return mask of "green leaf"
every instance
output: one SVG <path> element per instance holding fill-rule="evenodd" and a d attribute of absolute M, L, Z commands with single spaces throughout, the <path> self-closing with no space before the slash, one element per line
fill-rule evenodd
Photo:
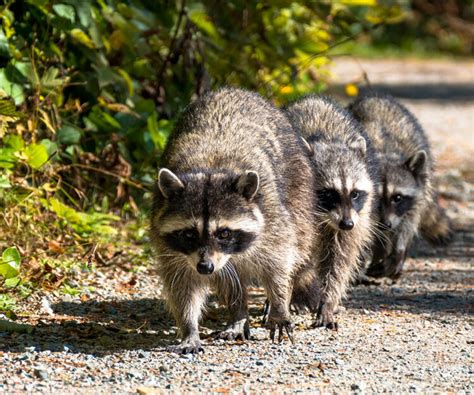
<path fill-rule="evenodd" d="M 17 286 L 20 282 L 21 281 L 20 277 L 17 276 L 15 277 L 5 279 L 4 284 L 7 288 L 13 288 Z"/>
<path fill-rule="evenodd" d="M 172 123 L 168 120 L 162 120 L 158 121 L 158 117 L 155 111 L 153 114 L 148 117 L 147 122 L 148 129 L 150 133 L 151 138 L 156 148 L 160 150 L 163 150 L 166 143 L 167 138 L 172 128 Z"/>
<path fill-rule="evenodd" d="M 59 144 L 61 144 L 70 145 L 79 143 L 79 142 L 81 138 L 81 130 L 76 127 L 72 125 L 65 125 L 60 129 L 58 130 L 57 135 L 57 140 Z"/>
<path fill-rule="evenodd" d="M 121 126 L 119 122 L 116 119 L 106 112 L 102 110 L 97 106 L 94 106 L 89 116 L 89 120 L 95 125 L 102 131 L 110 132 L 111 131 L 116 131 L 120 130 Z"/>
<path fill-rule="evenodd" d="M 45 72 L 41 78 L 41 86 L 47 94 L 49 89 L 50 90 L 61 86 L 67 81 L 63 78 L 57 78 L 59 72 L 58 68 L 50 67 Z"/>
<path fill-rule="evenodd" d="M 7 189 L 11 188 L 11 184 L 8 177 L 6 175 L 2 175 L 1 177 L 0 175 L 0 189 Z"/>
<path fill-rule="evenodd" d="M 50 158 L 58 149 L 58 147 L 56 143 L 48 139 L 42 139 L 40 142 L 41 145 L 45 146 L 46 150 L 47 150 L 48 158 Z"/>
<path fill-rule="evenodd" d="M 38 169 L 47 162 L 48 158 L 48 154 L 45 146 L 41 144 L 30 144 L 24 151 L 26 158 L 27 163 L 34 169 Z"/>
<path fill-rule="evenodd" d="M 5 312 L 14 310 L 16 302 L 10 295 L 6 294 L 0 294 L 0 311 Z M 4 323 L 10 321 L 3 320 L 1 321 L 0 322 L 0 331 L 4 331 L 5 330 Z M 14 324 L 16 323 L 11 323 Z"/>
<path fill-rule="evenodd" d="M 70 31 L 70 35 L 76 40 L 87 47 L 92 49 L 96 48 L 95 44 L 94 43 L 88 35 L 83 31 L 81 29 L 75 28 Z"/>
<path fill-rule="evenodd" d="M 24 102 L 25 98 L 24 89 L 20 84 L 13 83 L 7 78 L 6 74 L 5 69 L 0 69 L 0 89 L 4 91 L 7 96 L 11 97 L 14 101 L 16 105 L 20 105 Z"/>
<path fill-rule="evenodd" d="M 75 21 L 75 11 L 73 6 L 66 4 L 54 4 L 52 7 L 56 14 L 63 18 L 70 20 L 73 24 Z"/>
<path fill-rule="evenodd" d="M 24 147 L 24 141 L 22 137 L 18 135 L 12 134 L 6 136 L 3 140 L 5 144 L 6 145 L 16 151 L 21 151 Z"/>
<path fill-rule="evenodd" d="M 15 61 L 14 66 L 21 74 L 23 76 L 31 83 L 33 87 L 38 87 L 40 79 L 39 78 L 36 70 L 33 66 L 31 62 L 16 62 Z"/>
<path fill-rule="evenodd" d="M 10 98 L 1 98 L 0 101 L 0 116 L 18 117 L 22 115 L 20 112 L 16 111 L 16 106 L 14 100 Z"/>
<path fill-rule="evenodd" d="M 5 169 L 9 169 L 14 167 L 14 166 L 16 162 L 17 164 L 18 160 L 17 156 L 15 156 L 16 150 L 11 148 L 0 148 L 0 167 Z"/>
<path fill-rule="evenodd" d="M 20 267 L 21 259 L 20 255 L 16 247 L 10 247 L 5 250 L 2 255 L 2 258 L 0 262 L 0 275 L 7 279 L 13 278 L 18 276 Z"/>

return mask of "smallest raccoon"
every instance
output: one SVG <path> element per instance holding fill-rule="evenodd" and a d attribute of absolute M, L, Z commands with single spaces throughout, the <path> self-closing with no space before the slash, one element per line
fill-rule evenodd
<path fill-rule="evenodd" d="M 363 125 L 373 143 L 380 166 L 381 183 L 379 192 L 380 198 L 379 226 L 386 236 L 385 243 L 374 246 L 372 262 L 366 274 L 377 277 L 385 276 L 393 278 L 399 277 L 407 254 L 407 250 L 418 231 L 432 244 L 443 244 L 450 239 L 452 232 L 449 219 L 436 202 L 436 195 L 432 185 L 434 168 L 428 140 L 425 133 L 412 113 L 390 96 L 372 93 L 357 100 L 350 106 L 350 110 Z"/>
<path fill-rule="evenodd" d="M 306 141 L 313 168 L 313 192 L 316 205 L 315 233 L 318 235 L 312 260 L 314 267 L 312 273 L 306 268 L 300 272 L 295 281 L 292 299 L 292 303 L 297 309 L 304 308 L 317 312 L 316 326 L 325 326 L 331 329 L 338 329 L 334 315 L 351 282 L 358 274 L 361 258 L 365 248 L 370 248 L 375 223 L 374 212 L 376 181 L 376 167 L 361 126 L 347 111 L 329 98 L 313 96 L 309 96 L 290 105 L 285 111 L 294 127 Z"/>

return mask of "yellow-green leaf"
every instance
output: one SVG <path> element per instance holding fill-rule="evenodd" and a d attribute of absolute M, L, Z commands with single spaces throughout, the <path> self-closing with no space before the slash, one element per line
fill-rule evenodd
<path fill-rule="evenodd" d="M 75 28 L 70 31 L 71 36 L 76 40 L 87 47 L 92 49 L 96 48 L 95 44 L 94 43 L 88 35 L 83 31 L 81 29 Z"/>
<path fill-rule="evenodd" d="M 46 163 L 48 159 L 48 155 L 47 150 L 45 146 L 41 144 L 31 144 L 25 149 L 24 153 L 26 157 L 26 162 L 34 169 L 39 169 L 42 165 Z"/>

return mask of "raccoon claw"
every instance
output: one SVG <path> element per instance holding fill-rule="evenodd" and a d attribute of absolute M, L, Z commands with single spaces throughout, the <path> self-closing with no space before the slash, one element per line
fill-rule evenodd
<path fill-rule="evenodd" d="M 338 331 L 338 322 L 336 321 L 328 321 L 330 322 L 320 319 L 318 319 L 312 326 L 312 328 L 324 327 L 331 330 L 336 331 Z"/>
<path fill-rule="evenodd" d="M 203 353 L 204 351 L 200 341 L 199 340 L 197 341 L 184 341 L 178 345 L 170 346 L 167 349 L 167 351 L 179 354 L 194 354 Z"/>
<path fill-rule="evenodd" d="M 219 340 L 228 340 L 226 341 L 242 340 L 240 341 L 248 340 L 250 336 L 249 332 L 241 333 L 235 332 L 232 330 L 225 330 L 223 331 L 217 332 L 213 334 L 213 338 Z"/>
<path fill-rule="evenodd" d="M 231 325 L 223 331 L 219 331 L 212 334 L 212 338 L 216 339 L 229 340 L 227 341 L 238 340 L 244 341 L 250 339 L 250 331 L 247 318 L 246 320 L 239 321 Z"/>
<path fill-rule="evenodd" d="M 335 331 L 338 331 L 338 324 L 334 317 L 333 308 L 328 305 L 322 305 L 319 310 L 317 316 L 315 323 L 312 326 L 313 328 L 322 327 Z"/>
<path fill-rule="evenodd" d="M 377 286 L 382 284 L 381 280 L 371 277 L 365 274 L 360 274 L 356 280 L 355 281 L 355 285 L 357 286 L 361 285 L 368 286 L 373 285 L 377 285 Z"/>
<path fill-rule="evenodd" d="M 268 313 L 269 315 L 270 304 L 268 299 L 266 299 L 263 309 L 262 318 L 262 325 L 266 325 L 267 323 Z"/>
<path fill-rule="evenodd" d="M 294 330 L 294 325 L 291 321 L 285 320 L 287 321 L 279 322 L 271 321 L 269 322 L 270 334 L 270 338 L 274 344 L 275 340 L 275 338 L 277 327 L 278 329 L 278 343 L 281 343 L 283 339 L 285 331 L 291 343 L 294 344 L 294 338 L 293 334 Z"/>

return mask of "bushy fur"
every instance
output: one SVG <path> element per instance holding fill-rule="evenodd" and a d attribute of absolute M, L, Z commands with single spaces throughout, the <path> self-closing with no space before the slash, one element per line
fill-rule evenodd
<path fill-rule="evenodd" d="M 317 236 L 313 259 L 314 271 L 312 276 L 307 267 L 294 285 L 293 302 L 297 307 L 307 307 L 318 312 L 316 325 L 337 328 L 334 314 L 352 280 L 357 276 L 363 249 L 370 245 L 374 228 L 374 206 L 376 199 L 377 168 L 368 139 L 359 123 L 344 109 L 327 97 L 309 96 L 290 105 L 286 112 L 293 126 L 309 143 L 308 150 L 312 161 L 314 173 L 314 182 L 312 194 L 317 201 L 315 227 L 314 232 Z"/>
<path fill-rule="evenodd" d="M 441 243 L 449 240 L 451 233 L 450 221 L 437 203 L 433 186 L 434 163 L 427 137 L 414 115 L 392 97 L 375 93 L 371 93 L 356 100 L 350 107 L 353 114 L 363 125 L 373 143 L 380 165 L 382 181 L 379 192 L 381 200 L 379 215 L 380 227 L 385 231 L 385 243 L 378 242 L 374 247 L 374 257 L 368 271 L 370 275 L 396 278 L 400 275 L 407 252 L 413 238 L 419 230 L 427 240 L 433 243 Z"/>
<path fill-rule="evenodd" d="M 207 94 L 194 102 L 185 110 L 171 135 L 162 158 L 161 166 L 169 170 L 160 172 L 160 178 L 155 192 L 151 224 L 151 237 L 157 256 L 158 271 L 163 281 L 168 304 L 181 331 L 183 341 L 176 351 L 193 353 L 201 348 L 198 331 L 198 324 L 205 301 L 211 288 L 215 288 L 221 300 L 227 304 L 233 321 L 220 337 L 227 339 L 248 338 L 247 287 L 252 278 L 258 278 L 265 289 L 270 302 L 269 324 L 273 333 L 276 326 L 291 329 L 289 306 L 293 277 L 296 271 L 309 261 L 314 243 L 312 235 L 313 201 L 307 197 L 311 195 L 311 166 L 303 145 L 282 112 L 254 93 L 238 89 L 224 88 Z M 223 251 L 212 230 L 212 226 L 218 227 L 227 222 L 236 226 L 250 227 L 252 238 L 244 250 Z M 201 243 L 196 253 L 183 253 L 175 250 L 169 241 L 193 235 L 171 232 L 174 228 L 179 229 L 181 221 L 194 228 L 196 243 Z M 195 267 L 204 261 L 213 263 L 216 270 L 209 274 L 200 274 Z M 258 189 L 254 191 L 256 173 Z"/>

